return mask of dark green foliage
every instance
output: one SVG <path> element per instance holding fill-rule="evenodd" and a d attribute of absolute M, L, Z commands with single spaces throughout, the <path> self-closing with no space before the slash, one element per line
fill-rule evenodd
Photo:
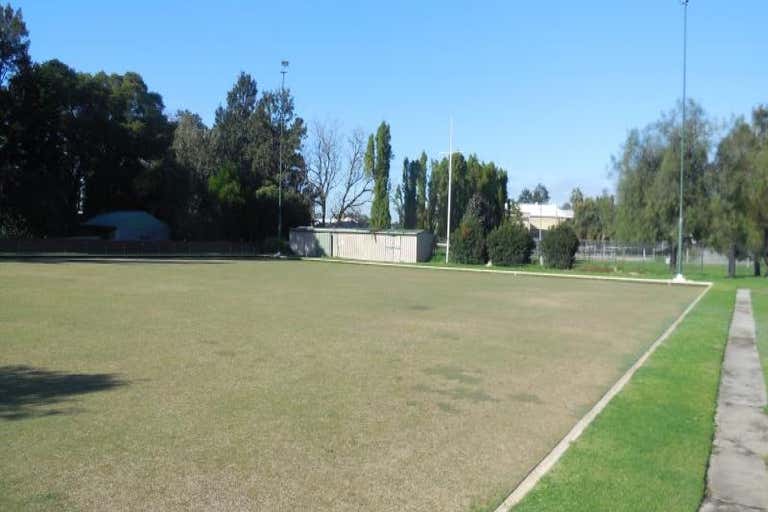
<path fill-rule="evenodd" d="M 0 209 L 23 218 L 35 236 L 59 236 L 69 234 L 78 223 L 78 210 L 82 210 L 86 216 L 114 209 L 145 209 L 161 215 L 163 210 L 153 211 L 153 206 L 169 203 L 154 200 L 168 191 L 182 192 L 185 187 L 165 186 L 174 175 L 174 169 L 166 160 L 173 127 L 164 115 L 162 100 L 158 94 L 150 92 L 138 74 L 115 75 L 78 73 L 59 61 L 52 61 L 32 65 L 14 75 L 7 89 L 0 89 L 8 123 L 0 125 L 0 139 L 6 142 L 0 146 Z M 161 191 L 148 191 L 146 186 L 153 183 L 163 185 Z"/>
<path fill-rule="evenodd" d="M 4 85 L 13 74 L 29 65 L 29 59 L 28 55 L 29 41 L 28 32 L 20 9 L 14 11 L 10 4 L 4 6 L 0 4 L 0 86 Z"/>
<path fill-rule="evenodd" d="M 470 206 L 471 201 L 476 202 L 473 206 L 481 208 L 484 226 L 489 229 L 500 224 L 504 217 L 507 200 L 507 173 L 492 162 L 481 162 L 474 153 L 467 159 L 460 153 L 454 153 L 452 159 L 452 202 L 451 227 L 456 226 Z M 432 162 L 428 193 L 428 207 L 426 211 L 426 223 L 434 233 L 441 237 L 445 236 L 446 231 L 448 188 L 448 159 Z"/>
<path fill-rule="evenodd" d="M 521 192 L 518 198 L 518 203 L 532 203 L 545 204 L 549 202 L 550 196 L 548 189 L 543 184 L 539 183 L 532 191 L 525 187 Z"/>
<path fill-rule="evenodd" d="M 667 242 L 675 246 L 677 240 L 679 205 L 681 129 L 679 111 L 682 105 L 678 105 L 677 110 L 663 115 L 661 119 L 642 130 L 631 130 L 619 156 L 614 158 L 613 165 L 617 177 L 616 212 L 616 235 L 621 241 L 648 243 Z M 711 146 L 712 125 L 701 106 L 690 100 L 686 125 L 686 153 L 684 183 L 685 236 L 700 240 L 707 228 L 708 204 L 709 199 L 705 189 L 705 177 L 709 167 L 708 151 Z"/>
<path fill-rule="evenodd" d="M 277 189 L 282 184 L 285 235 L 293 223 L 308 223 L 309 215 L 306 168 L 300 149 L 306 132 L 302 118 L 295 116 L 292 96 L 288 90 L 259 92 L 252 77 L 242 72 L 226 97 L 226 104 L 217 109 L 215 125 L 209 129 L 196 114 L 181 111 L 173 121 L 166 117 L 161 96 L 151 91 L 137 73 L 114 74 L 77 72 L 57 60 L 32 64 L 27 55 L 29 40 L 20 12 L 0 5 L 0 231 L 4 237 L 32 236 L 37 237 L 65 236 L 71 234 L 84 217 L 115 209 L 144 209 L 170 224 L 174 237 L 185 239 L 226 239 L 254 241 L 277 233 Z M 280 140 L 282 141 L 283 171 L 278 170 Z"/>
<path fill-rule="evenodd" d="M 390 183 L 389 179 L 390 161 L 392 157 L 390 130 L 389 126 L 386 122 L 381 122 L 374 139 L 373 135 L 369 139 L 365 157 L 365 170 L 374 177 L 373 199 L 370 216 L 372 229 L 388 229 L 391 225 L 391 219 L 389 207 L 390 197 Z"/>
<path fill-rule="evenodd" d="M 467 212 L 459 226 L 451 235 L 450 260 L 457 263 L 470 264 L 482 264 L 486 262 L 486 252 L 484 228 L 480 218 L 471 212 Z"/>
<path fill-rule="evenodd" d="M 393 199 L 401 227 L 405 229 L 413 229 L 419 227 L 423 229 L 426 222 L 426 154 L 422 153 L 420 159 L 411 161 L 407 158 L 404 159 L 403 166 L 402 184 L 398 185 Z"/>
<path fill-rule="evenodd" d="M 575 188 L 571 195 L 571 205 L 574 212 L 574 228 L 579 238 L 583 240 L 597 240 L 603 242 L 614 238 L 615 213 L 616 209 L 614 196 L 605 191 L 598 197 L 585 197 L 579 188 Z"/>
<path fill-rule="evenodd" d="M 506 221 L 489 232 L 487 239 L 487 245 L 488 257 L 493 264 L 502 266 L 519 265 L 530 263 L 531 255 L 535 247 L 535 243 L 528 229 L 520 223 L 510 221 Z"/>
<path fill-rule="evenodd" d="M 564 269 L 568 269 L 572 268 L 575 261 L 575 256 L 579 246 L 579 240 L 573 228 L 570 223 L 564 222 L 549 230 L 540 244 L 540 248 L 543 258 L 545 266 L 553 268 Z"/>
<path fill-rule="evenodd" d="M 427 210 L 427 167 L 428 159 L 426 153 L 422 152 L 418 162 L 418 173 L 416 181 L 416 203 L 417 201 L 416 213 L 417 223 L 416 227 L 420 229 L 429 229 Z"/>

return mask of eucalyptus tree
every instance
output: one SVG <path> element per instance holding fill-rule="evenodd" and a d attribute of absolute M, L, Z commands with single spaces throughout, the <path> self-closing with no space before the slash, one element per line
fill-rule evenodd
<path fill-rule="evenodd" d="M 631 130 L 618 157 L 613 157 L 613 168 L 618 179 L 617 193 L 616 229 L 618 238 L 626 241 L 650 243 L 666 242 L 673 249 L 670 263 L 674 268 L 676 252 L 679 202 L 679 168 L 681 143 L 679 121 L 680 104 L 676 110 L 662 115 L 661 119 L 642 130 Z M 686 120 L 686 163 L 684 177 L 685 183 L 683 201 L 685 215 L 686 239 L 701 240 L 705 237 L 710 213 L 706 197 L 706 176 L 710 165 L 709 152 L 712 142 L 712 125 L 701 106 L 690 100 L 688 106 L 689 115 Z"/>
<path fill-rule="evenodd" d="M 746 249 L 749 230 L 748 191 L 752 185 L 753 167 L 757 141 L 751 128 L 743 119 L 738 119 L 718 146 L 715 163 L 709 177 L 709 190 L 711 214 L 711 221 L 708 232 L 709 242 L 717 249 L 728 255 L 728 273 L 732 278 L 735 274 L 737 255 Z"/>

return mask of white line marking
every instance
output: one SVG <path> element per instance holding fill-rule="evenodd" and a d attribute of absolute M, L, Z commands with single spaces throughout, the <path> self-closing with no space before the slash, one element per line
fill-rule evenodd
<path fill-rule="evenodd" d="M 378 262 L 359 260 L 347 260 L 323 258 L 303 257 L 299 260 L 306 261 L 345 264 L 391 267 L 435 270 L 440 271 L 451 271 L 506 274 L 516 276 L 532 276 L 609 281 L 662 284 L 680 286 L 711 286 L 713 282 L 687 280 L 682 282 L 671 279 L 639 278 L 611 276 L 599 276 L 584 274 L 573 274 L 494 269 L 495 268 L 473 268 L 418 264 Z"/>

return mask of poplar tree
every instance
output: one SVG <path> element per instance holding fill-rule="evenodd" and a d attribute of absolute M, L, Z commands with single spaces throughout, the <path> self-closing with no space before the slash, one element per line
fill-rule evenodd
<path fill-rule="evenodd" d="M 418 162 L 418 172 L 416 180 L 416 200 L 417 204 L 416 213 L 416 227 L 420 229 L 429 229 L 429 225 L 427 211 L 427 156 L 425 152 L 422 152 Z"/>
<path fill-rule="evenodd" d="M 391 225 L 391 218 L 389 204 L 390 180 L 389 182 L 390 161 L 392 157 L 390 127 L 386 122 L 382 122 L 377 131 L 375 138 L 370 135 L 365 157 L 365 164 L 366 172 L 370 172 L 373 176 L 374 180 L 373 202 L 371 208 L 371 219 L 370 224 L 373 229 L 388 229 Z"/>

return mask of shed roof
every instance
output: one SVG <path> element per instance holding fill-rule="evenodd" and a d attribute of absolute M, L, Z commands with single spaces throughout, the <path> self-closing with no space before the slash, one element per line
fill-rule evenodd
<path fill-rule="evenodd" d="M 352 233 L 369 234 L 374 233 L 378 234 L 399 235 L 415 236 L 421 233 L 429 233 L 428 231 L 421 229 L 394 229 L 376 230 L 364 228 L 345 228 L 325 227 L 299 226 L 291 229 L 295 231 L 323 233 Z"/>

